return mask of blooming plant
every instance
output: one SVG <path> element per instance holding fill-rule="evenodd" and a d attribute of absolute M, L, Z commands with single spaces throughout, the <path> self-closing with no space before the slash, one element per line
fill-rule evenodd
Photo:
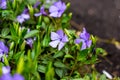
<path fill-rule="evenodd" d="M 89 80 L 91 76 L 95 75 L 96 73 L 92 71 L 93 69 L 93 65 L 98 61 L 97 56 L 104 51 L 100 48 L 96 48 L 96 38 L 89 34 L 85 28 L 85 26 L 79 35 L 77 35 L 75 30 L 70 29 L 70 21 L 73 13 L 69 13 L 68 10 L 70 3 L 65 3 L 60 0 L 59 1 L 51 0 L 0 0 L 0 80 L 61 80 L 70 80 L 75 79 L 82 80 L 83 75 L 85 79 L 85 80 Z M 98 78 L 97 77 L 94 76 L 94 78 Z M 90 75 L 86 75 L 89 74 L 93 73 Z"/>

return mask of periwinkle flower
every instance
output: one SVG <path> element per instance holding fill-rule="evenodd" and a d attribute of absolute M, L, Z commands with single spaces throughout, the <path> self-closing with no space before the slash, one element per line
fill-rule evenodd
<path fill-rule="evenodd" d="M 65 10 L 66 8 L 66 7 L 65 3 L 61 2 L 61 0 L 59 0 L 59 1 L 54 3 L 49 9 L 50 15 L 52 17 L 61 17 L 61 16 Z"/>
<path fill-rule="evenodd" d="M 47 14 L 44 9 L 44 7 L 43 5 L 40 9 L 40 12 L 39 13 L 35 13 L 34 16 L 39 17 L 37 16 L 43 15 L 47 15 Z"/>
<path fill-rule="evenodd" d="M 13 80 L 24 80 L 24 77 L 21 75 L 16 73 L 16 74 L 13 75 Z"/>
<path fill-rule="evenodd" d="M 5 66 L 3 67 L 2 68 L 2 72 L 3 74 L 7 74 L 10 73 L 10 66 Z"/>
<path fill-rule="evenodd" d="M 2 9 L 6 9 L 7 8 L 7 4 L 6 0 L 0 0 L 0 8 Z"/>
<path fill-rule="evenodd" d="M 33 8 L 37 8 L 41 3 L 38 1 L 33 5 Z"/>
<path fill-rule="evenodd" d="M 28 38 L 26 41 L 26 44 L 30 46 L 31 49 L 33 44 L 33 39 L 32 38 Z"/>
<path fill-rule="evenodd" d="M 12 76 L 10 73 L 10 67 L 9 66 L 6 66 L 2 67 L 2 75 L 0 76 L 0 80 L 24 80 L 24 77 L 21 75 L 17 73 L 16 73 Z"/>
<path fill-rule="evenodd" d="M 56 48 L 58 45 L 58 50 L 61 50 L 64 46 L 67 41 L 68 43 L 68 39 L 67 34 L 66 36 L 62 30 L 58 30 L 55 34 L 55 32 L 51 32 L 51 40 L 52 40 L 49 44 L 51 47 Z"/>
<path fill-rule="evenodd" d="M 33 44 L 36 39 L 36 37 L 32 38 L 30 38 L 26 39 L 26 44 L 30 46 L 31 49 L 33 45 Z M 30 31 L 30 29 L 28 29 L 27 32 L 28 34 Z"/>
<path fill-rule="evenodd" d="M 8 47 L 6 46 L 5 45 L 1 40 L 0 43 L 0 59 L 3 63 L 4 61 L 4 57 L 3 59 L 4 54 L 7 55 L 8 53 Z"/>
<path fill-rule="evenodd" d="M 85 28 L 83 28 L 83 32 L 80 34 L 79 38 L 75 39 L 75 43 L 78 44 L 82 42 L 81 50 L 83 50 L 90 47 L 92 43 L 92 40 L 90 40 L 90 34 L 88 33 L 87 32 Z"/>
<path fill-rule="evenodd" d="M 30 17 L 28 8 L 25 8 L 21 15 L 18 15 L 17 17 L 17 21 L 22 24 L 24 21 L 29 19 Z"/>

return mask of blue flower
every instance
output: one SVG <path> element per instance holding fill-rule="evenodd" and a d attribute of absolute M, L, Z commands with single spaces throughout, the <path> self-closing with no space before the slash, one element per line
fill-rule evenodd
<path fill-rule="evenodd" d="M 61 16 L 66 9 L 66 7 L 65 3 L 64 3 L 60 1 L 57 2 L 56 2 L 49 8 L 50 16 L 53 17 L 61 17 Z"/>
<path fill-rule="evenodd" d="M 6 9 L 7 8 L 7 4 L 6 0 L 0 0 L 0 8 L 2 9 Z"/>
<path fill-rule="evenodd" d="M 8 53 L 8 47 L 6 46 L 5 45 L 1 40 L 0 43 L 0 59 L 3 63 L 4 61 L 4 57 L 3 59 L 4 54 L 7 55 Z"/>
<path fill-rule="evenodd" d="M 28 8 L 25 8 L 21 15 L 18 15 L 17 17 L 17 21 L 22 24 L 24 21 L 29 19 L 30 17 Z"/>
<path fill-rule="evenodd" d="M 33 5 L 33 8 L 37 8 L 41 3 L 38 1 Z"/>
<path fill-rule="evenodd" d="M 58 30 L 55 34 L 55 32 L 51 32 L 51 40 L 52 40 L 49 44 L 51 47 L 56 48 L 58 44 L 58 50 L 61 50 L 64 46 L 67 41 L 68 43 L 68 39 L 67 35 L 64 34 L 62 30 Z"/>
<path fill-rule="evenodd" d="M 36 37 L 32 38 L 30 38 L 26 39 L 26 44 L 30 46 L 31 49 L 33 46 L 33 44 L 36 39 Z M 30 31 L 30 29 L 28 29 L 27 32 L 28 34 Z"/>
<path fill-rule="evenodd" d="M 90 34 L 88 33 L 87 32 L 85 28 L 83 28 L 83 32 L 80 34 L 79 38 L 75 39 L 75 43 L 77 44 L 82 43 L 81 50 L 83 50 L 90 47 L 92 43 L 92 40 L 90 40 Z"/>
<path fill-rule="evenodd" d="M 12 76 L 10 73 L 10 67 L 9 66 L 5 66 L 3 67 L 2 68 L 2 75 L 0 76 L 0 80 L 24 80 L 24 77 L 21 75 L 17 73 Z"/>
<path fill-rule="evenodd" d="M 47 15 L 47 14 L 44 9 L 44 7 L 43 5 L 40 9 L 40 12 L 39 13 L 35 13 L 34 16 L 37 16 L 35 17 L 42 15 Z"/>

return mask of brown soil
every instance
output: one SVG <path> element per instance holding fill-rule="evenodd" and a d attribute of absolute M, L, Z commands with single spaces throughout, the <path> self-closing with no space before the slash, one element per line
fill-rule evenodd
<path fill-rule="evenodd" d="M 90 33 L 99 37 L 103 39 L 117 39 L 115 40 L 120 41 L 120 0 L 65 0 L 71 2 L 71 5 L 70 9 L 72 13 L 73 11 L 73 18 L 72 20 L 78 24 L 80 24 L 80 27 L 77 26 L 73 26 L 77 29 L 81 28 L 83 26 L 85 26 L 89 33 Z M 120 49 L 116 48 L 113 44 L 109 44 L 104 42 L 100 42 L 99 44 L 98 42 L 98 46 L 103 48 L 108 52 L 108 56 L 107 54 L 106 58 L 99 58 L 103 61 L 96 65 L 97 70 L 100 72 L 102 72 L 102 70 L 105 70 L 111 74 L 114 75 L 120 76 Z"/>

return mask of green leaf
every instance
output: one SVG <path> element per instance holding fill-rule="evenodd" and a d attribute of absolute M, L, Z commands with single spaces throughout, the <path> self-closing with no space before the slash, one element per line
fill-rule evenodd
<path fill-rule="evenodd" d="M 24 39 L 25 37 L 25 39 L 28 38 L 32 37 L 39 33 L 39 30 L 33 30 L 31 31 L 25 35 Z"/>
<path fill-rule="evenodd" d="M 66 65 L 59 61 L 56 61 L 54 64 L 55 67 L 64 68 L 66 68 Z"/>
<path fill-rule="evenodd" d="M 45 80 L 54 80 L 54 68 L 50 68 L 47 72 L 45 76 Z"/>
<path fill-rule="evenodd" d="M 71 58 L 74 59 L 74 57 L 72 55 L 68 54 L 67 54 L 63 57 L 67 58 Z"/>
<path fill-rule="evenodd" d="M 86 75 L 84 78 L 84 80 L 90 80 L 90 77 Z"/>
<path fill-rule="evenodd" d="M 65 54 L 61 51 L 59 51 L 55 53 L 53 57 L 56 58 L 61 57 Z"/>
<path fill-rule="evenodd" d="M 43 42 L 42 42 L 44 47 L 48 47 L 49 45 L 50 37 L 47 35 L 46 34 L 43 40 Z"/>
<path fill-rule="evenodd" d="M 54 68 L 52 66 L 52 62 L 49 62 L 48 66 L 47 67 L 45 76 L 45 80 L 53 80 L 54 78 Z"/>
<path fill-rule="evenodd" d="M 7 36 L 9 34 L 10 30 L 7 28 L 3 28 L 1 32 L 2 37 L 3 36 Z"/>
<path fill-rule="evenodd" d="M 4 62 L 6 66 L 9 66 L 9 63 L 7 59 L 6 55 L 2 56 L 4 57 Z"/>
<path fill-rule="evenodd" d="M 107 80 L 105 75 L 104 74 L 100 76 L 100 80 Z"/>
<path fill-rule="evenodd" d="M 79 61 L 83 61 L 84 62 L 87 58 L 88 53 L 88 49 L 87 49 L 80 51 L 77 57 L 78 62 Z"/>
<path fill-rule="evenodd" d="M 24 68 L 24 56 L 22 54 L 18 62 L 17 67 L 17 73 L 21 74 Z"/>
<path fill-rule="evenodd" d="M 57 75 L 61 78 L 63 77 L 64 71 L 62 69 L 56 68 L 55 71 Z"/>
<path fill-rule="evenodd" d="M 107 53 L 104 49 L 100 48 L 96 48 L 96 54 L 100 54 L 100 52 L 102 56 L 108 55 L 107 54 Z"/>
<path fill-rule="evenodd" d="M 40 65 L 38 65 L 38 71 L 42 73 L 45 73 L 46 69 L 46 66 Z"/>

